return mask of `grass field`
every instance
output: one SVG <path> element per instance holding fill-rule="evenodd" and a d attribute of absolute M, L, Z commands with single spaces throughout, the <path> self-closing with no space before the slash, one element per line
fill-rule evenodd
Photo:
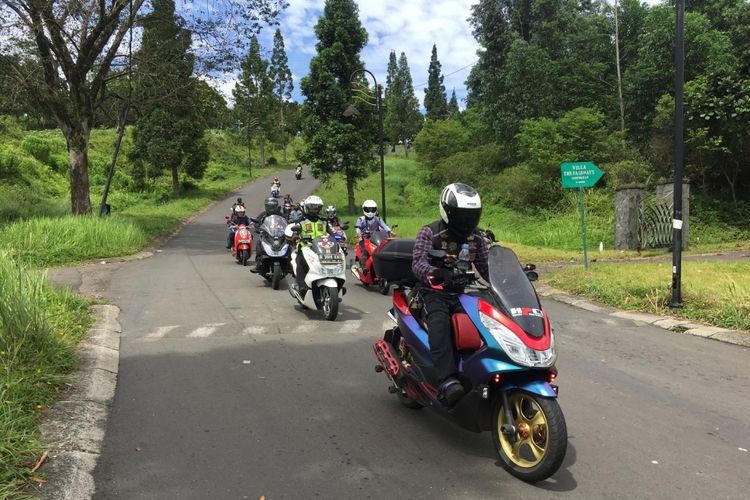
<path fill-rule="evenodd" d="M 586 296 L 615 307 L 662 314 L 670 314 L 701 321 L 726 328 L 746 330 L 750 331 L 750 262 L 686 261 L 683 265 L 683 282 L 682 289 L 684 304 L 683 309 L 673 310 L 668 308 L 671 292 L 671 263 L 658 263 L 598 264 L 588 270 L 577 267 L 570 267 L 543 279 L 549 284 L 575 294 Z"/>

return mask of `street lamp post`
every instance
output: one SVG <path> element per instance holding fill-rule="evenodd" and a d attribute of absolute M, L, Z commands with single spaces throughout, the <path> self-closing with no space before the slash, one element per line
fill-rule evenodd
<path fill-rule="evenodd" d="M 683 213 L 682 203 L 683 187 L 683 166 L 684 148 L 683 125 L 684 73 L 684 17 L 685 7 L 684 0 L 676 0 L 676 10 L 675 83 L 675 134 L 674 138 L 675 144 L 675 167 L 673 193 L 673 247 L 672 292 L 669 307 L 674 308 L 682 308 L 681 281 L 681 268 Z"/>
<path fill-rule="evenodd" d="M 384 167 L 384 136 L 382 106 L 381 89 L 374 74 L 369 70 L 362 68 L 354 72 L 350 79 L 352 82 L 359 73 L 367 73 L 373 80 L 375 87 L 377 99 L 376 100 L 376 106 L 378 117 L 379 143 L 380 170 L 382 218 L 387 223 L 386 206 L 385 184 Z M 351 116 L 358 113 L 352 104 L 344 112 L 344 116 Z"/>

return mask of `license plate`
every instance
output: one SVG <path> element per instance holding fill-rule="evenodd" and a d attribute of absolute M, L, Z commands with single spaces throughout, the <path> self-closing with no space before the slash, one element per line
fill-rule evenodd
<path fill-rule="evenodd" d="M 250 240 L 245 240 L 241 239 L 240 241 L 239 239 L 239 244 L 249 244 L 250 242 Z"/>

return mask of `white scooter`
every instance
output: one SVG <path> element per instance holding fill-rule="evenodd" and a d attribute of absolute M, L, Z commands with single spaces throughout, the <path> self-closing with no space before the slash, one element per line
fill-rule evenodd
<path fill-rule="evenodd" d="M 341 298 L 346 292 L 345 285 L 345 255 L 339 243 L 331 235 L 325 235 L 311 240 L 301 247 L 301 250 L 294 249 L 291 257 L 294 279 L 289 280 L 289 292 L 298 302 L 306 308 L 320 310 L 326 320 L 332 321 L 336 319 Z M 305 277 L 306 291 L 299 291 L 296 286 L 297 265 L 297 255 L 300 250 L 309 269 Z M 299 224 L 291 224 L 286 228 L 285 235 L 290 238 L 294 238 L 295 234 L 299 234 Z"/>

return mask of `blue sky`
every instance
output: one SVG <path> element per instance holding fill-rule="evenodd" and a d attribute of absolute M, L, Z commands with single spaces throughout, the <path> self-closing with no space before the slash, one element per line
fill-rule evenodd
<path fill-rule="evenodd" d="M 474 62 L 478 45 L 472 35 L 468 20 L 471 8 L 478 0 L 357 0 L 360 13 L 360 21 L 368 32 L 369 42 L 360 55 L 366 67 L 377 75 L 378 81 L 384 83 L 389 51 L 405 52 L 408 59 L 417 96 L 421 101 L 424 95 L 432 43 L 437 44 L 438 56 L 442 66 L 447 96 L 455 89 L 462 109 L 466 90 L 464 83 Z M 315 43 L 314 26 L 323 11 L 324 0 L 289 0 L 289 6 L 282 14 L 279 26 L 284 37 L 289 63 L 294 79 L 293 99 L 302 102 L 299 86 L 300 79 L 308 73 L 309 62 L 315 53 Z M 226 75 L 210 82 L 230 99 L 234 87 L 235 75 Z M 260 37 L 263 49 L 269 59 L 272 46 L 272 39 L 275 28 L 265 28 Z M 644 0 L 651 5 L 661 0 Z"/>
<path fill-rule="evenodd" d="M 379 81 L 384 83 L 389 52 L 393 50 L 406 52 L 415 86 L 426 83 L 432 43 L 436 43 L 444 75 L 460 70 L 444 79 L 448 98 L 454 87 L 460 100 L 466 93 L 464 82 L 470 70 L 468 66 L 476 60 L 477 45 L 467 21 L 470 14 L 470 7 L 477 0 L 358 0 L 360 19 L 369 36 L 368 44 L 362 52 L 361 57 L 367 68 L 375 74 Z M 300 79 L 308 73 L 310 59 L 314 56 L 316 39 L 314 33 L 314 26 L 323 11 L 324 0 L 289 0 L 289 6 L 282 15 L 279 26 L 284 37 L 289 63 L 294 79 L 293 99 L 302 102 L 299 86 Z M 234 86 L 234 74 L 210 82 L 227 97 L 231 97 L 231 90 Z M 263 49 L 270 58 L 274 28 L 266 28 L 260 38 Z M 421 101 L 424 94 L 423 86 L 414 90 Z"/>

